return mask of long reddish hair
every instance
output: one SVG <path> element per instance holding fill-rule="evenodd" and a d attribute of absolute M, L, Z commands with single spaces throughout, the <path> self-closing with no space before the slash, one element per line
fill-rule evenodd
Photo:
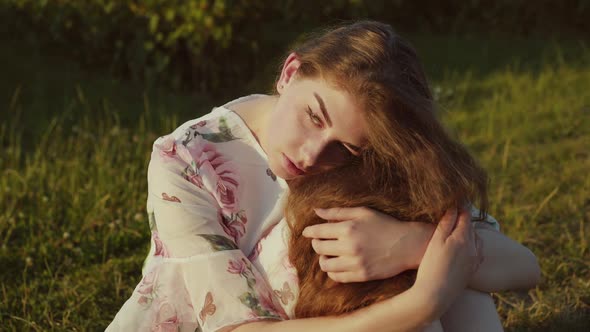
<path fill-rule="evenodd" d="M 358 102 L 368 126 L 368 144 L 361 156 L 342 166 L 320 174 L 312 174 L 289 182 L 290 194 L 286 208 L 286 214 L 291 230 L 289 257 L 298 274 L 300 293 L 295 310 L 296 317 L 310 317 L 345 313 L 395 295 L 410 287 L 415 277 L 411 271 L 392 278 L 362 283 L 340 284 L 334 282 L 320 269 L 318 256 L 312 249 L 310 240 L 300 235 L 305 227 L 325 221 L 316 216 L 313 208 L 348 207 L 366 206 L 403 220 L 420 221 L 433 223 L 439 220 L 448 208 L 463 206 L 470 201 L 478 204 L 481 212 L 480 219 L 484 218 L 487 208 L 487 177 L 466 149 L 448 134 L 436 116 L 435 105 L 424 71 L 413 48 L 393 31 L 389 25 L 370 21 L 364 21 L 331 30 L 309 40 L 294 50 L 301 62 L 297 72 L 300 77 L 315 78 L 321 77 L 335 86 L 353 95 Z"/>

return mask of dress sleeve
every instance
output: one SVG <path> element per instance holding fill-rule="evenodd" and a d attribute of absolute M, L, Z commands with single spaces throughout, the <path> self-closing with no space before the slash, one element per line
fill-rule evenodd
<path fill-rule="evenodd" d="M 159 139 L 155 142 L 148 170 L 148 212 L 152 237 L 152 247 L 144 265 L 142 280 L 106 330 L 111 331 L 177 330 L 184 331 L 215 331 L 223 327 L 263 319 L 281 320 L 287 318 L 271 288 L 239 248 L 233 237 L 235 228 L 227 228 L 221 220 L 223 212 L 231 213 L 235 208 L 232 201 L 228 199 L 228 192 L 237 188 L 238 181 L 227 160 L 217 152 L 214 145 L 203 140 L 184 141 L 167 136 Z"/>

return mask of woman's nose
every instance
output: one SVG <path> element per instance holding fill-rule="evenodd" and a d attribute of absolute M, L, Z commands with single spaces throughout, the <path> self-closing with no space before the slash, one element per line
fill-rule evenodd
<path fill-rule="evenodd" d="M 303 159 L 302 161 L 303 165 L 300 165 L 307 171 L 317 165 L 324 150 L 325 150 L 326 144 L 316 139 L 311 139 L 303 146 L 302 153 Z"/>

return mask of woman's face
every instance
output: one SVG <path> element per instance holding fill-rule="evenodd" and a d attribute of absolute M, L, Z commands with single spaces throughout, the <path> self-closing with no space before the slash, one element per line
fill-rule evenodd
<path fill-rule="evenodd" d="M 334 87 L 324 80 L 299 78 L 295 74 L 299 64 L 298 60 L 290 56 L 285 64 L 281 77 L 277 85 L 279 96 L 268 122 L 265 134 L 266 142 L 265 149 L 268 155 L 270 168 L 278 176 L 287 180 L 308 174 L 326 170 L 345 163 L 359 153 L 366 140 L 366 126 L 361 111 L 356 104 L 355 99 L 347 93 Z"/>

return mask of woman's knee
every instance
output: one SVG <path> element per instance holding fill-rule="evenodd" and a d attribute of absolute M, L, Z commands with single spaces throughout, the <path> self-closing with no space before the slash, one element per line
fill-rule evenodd
<path fill-rule="evenodd" d="M 490 294 L 469 289 L 466 289 L 451 306 L 447 312 L 441 318 L 441 322 L 442 326 L 446 332 L 468 331 L 480 332 L 492 332 L 503 331 L 501 321 L 498 315 L 494 301 Z"/>

